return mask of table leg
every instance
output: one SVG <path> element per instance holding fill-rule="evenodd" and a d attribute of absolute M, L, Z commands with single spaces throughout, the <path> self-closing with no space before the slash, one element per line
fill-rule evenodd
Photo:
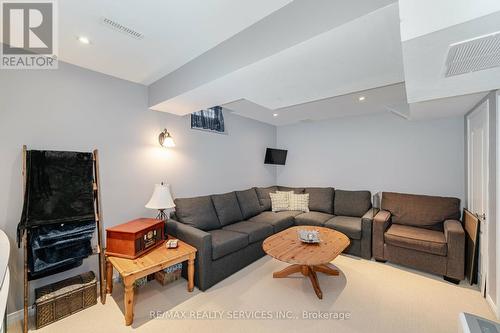
<path fill-rule="evenodd" d="M 113 267 L 110 261 L 108 259 L 106 262 L 106 293 L 111 294 L 113 289 L 113 277 L 112 279 L 113 273 Z"/>
<path fill-rule="evenodd" d="M 280 271 L 276 272 L 273 273 L 273 278 L 283 278 L 287 277 L 292 274 L 299 272 L 302 272 L 302 267 L 303 266 L 294 264 L 287 267 Z"/>
<path fill-rule="evenodd" d="M 313 287 L 316 294 L 319 299 L 322 299 L 322 292 L 320 288 L 316 273 L 312 267 L 308 267 L 308 275 L 312 284 Z"/>
<path fill-rule="evenodd" d="M 134 285 L 134 280 L 132 279 L 126 279 L 128 278 L 124 279 L 125 291 L 124 296 L 125 318 L 125 323 L 128 327 L 129 326 L 133 323 L 134 311 L 134 288 L 133 283 Z"/>
<path fill-rule="evenodd" d="M 194 288 L 194 257 L 190 257 L 188 260 L 188 292 L 192 292 Z"/>
<path fill-rule="evenodd" d="M 320 265 L 316 265 L 311 268 L 316 272 L 320 272 L 329 275 L 333 276 L 337 276 L 339 275 L 339 271 L 332 265 L 327 264 L 324 264 Z"/>

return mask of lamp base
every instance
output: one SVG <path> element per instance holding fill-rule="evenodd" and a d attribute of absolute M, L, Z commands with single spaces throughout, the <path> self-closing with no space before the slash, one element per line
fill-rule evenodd
<path fill-rule="evenodd" d="M 168 219 L 168 215 L 166 214 L 164 209 L 160 209 L 159 211 L 158 209 L 158 213 L 156 219 L 160 219 L 164 221 Z"/>

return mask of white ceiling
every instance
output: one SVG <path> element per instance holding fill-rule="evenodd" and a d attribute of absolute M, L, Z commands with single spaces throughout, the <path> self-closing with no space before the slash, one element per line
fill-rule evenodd
<path fill-rule="evenodd" d="M 417 120 L 424 119 L 440 118 L 462 116 L 472 109 L 477 103 L 487 95 L 485 91 L 484 93 L 469 94 L 440 99 L 436 99 L 428 101 L 410 104 L 410 111 L 411 119 Z"/>
<path fill-rule="evenodd" d="M 211 82 L 278 53 L 359 18 L 394 2 L 393 0 L 348 1 L 342 0 L 296 0 L 288 5 L 273 13 L 234 36 L 226 40 L 200 56 L 149 86 L 149 107 L 155 105 Z"/>
<path fill-rule="evenodd" d="M 446 4 L 440 4 L 433 9 L 431 1 L 400 0 L 401 8 L 395 3 L 371 3 L 374 7 L 358 9 L 358 17 L 352 18 L 354 11 L 351 7 L 350 16 L 336 17 L 342 24 L 334 24 L 324 31 L 265 57 L 232 68 L 215 76 L 189 84 L 167 76 L 150 87 L 150 100 L 162 101 L 151 105 L 151 109 L 182 115 L 215 105 L 222 105 L 236 114 L 279 126 L 300 122 L 381 112 L 392 112 L 411 120 L 465 115 L 489 90 L 500 88 L 500 67 L 445 79 L 443 73 L 448 48 L 451 43 L 490 31 L 500 24 L 500 13 L 489 13 L 499 5 L 489 0 L 465 0 L 455 3 L 445 0 Z M 184 78 L 193 74 L 188 63 L 176 73 Z M 324 3 L 315 3 L 317 10 L 329 11 L 324 6 L 333 4 Z M 367 98 L 362 103 L 357 99 L 361 94 Z M 220 60 L 225 63 L 224 53 L 219 53 Z M 180 85 L 184 90 L 172 93 Z M 297 8 L 306 2 L 295 2 Z M 198 58 L 198 66 L 202 63 L 203 56 Z M 198 67 L 198 75 L 204 71 Z M 277 16 L 283 9 L 272 15 Z"/>
<path fill-rule="evenodd" d="M 147 85 L 162 77 L 287 4 L 290 0 L 155 0 L 142 1 L 132 0 L 57 0 L 59 15 L 59 59 L 74 64 L 123 79 Z M 101 17 L 108 17 L 145 35 L 141 41 L 103 26 L 100 22 Z M 83 35 L 91 39 L 92 45 L 78 44 L 77 37 Z"/>
<path fill-rule="evenodd" d="M 393 104 L 406 104 L 405 88 L 403 83 L 393 85 L 386 86 L 334 97 L 278 109 L 274 111 L 246 100 L 240 100 L 223 105 L 223 107 L 230 110 L 239 115 L 275 125 L 279 126 L 292 124 L 297 122 L 322 120 L 332 118 L 356 116 L 387 111 L 387 106 Z M 362 95 L 365 99 L 362 101 L 358 100 Z"/>
<path fill-rule="evenodd" d="M 456 25 L 473 20 L 500 10 L 500 1 L 496 0 L 399 0 L 400 15 L 401 21 L 401 40 L 406 41 L 414 38 L 419 37 Z"/>
<path fill-rule="evenodd" d="M 299 122 L 318 121 L 333 118 L 347 117 L 386 112 L 391 112 L 409 120 L 416 120 L 463 116 L 475 106 L 488 93 L 479 93 L 432 100 L 424 102 L 408 104 L 406 95 L 405 84 L 401 83 L 392 85 L 366 90 L 288 107 L 272 110 L 244 99 L 225 104 L 224 108 L 241 116 L 268 123 L 277 126 L 288 125 Z M 361 102 L 359 97 L 365 97 Z"/>
<path fill-rule="evenodd" d="M 398 83 L 404 81 L 400 38 L 398 8 L 395 3 L 381 8 L 254 63 L 153 106 L 152 109 L 183 115 L 211 106 L 224 104 L 237 100 L 245 99 L 271 110 L 368 89 Z"/>
<path fill-rule="evenodd" d="M 409 103 L 413 103 L 486 91 L 500 88 L 500 67 L 493 68 L 445 78 L 445 63 L 449 48 L 451 44 L 474 38 L 495 32 L 500 31 L 500 11 L 494 13 L 456 25 L 416 38 L 403 42 L 403 54 L 406 86 Z"/>
<path fill-rule="evenodd" d="M 408 0 L 251 0 L 58 0 L 59 36 L 59 59 L 89 69 L 148 86 L 150 109 L 182 115 L 216 105 L 222 105 L 239 115 L 276 125 L 285 125 L 297 122 L 391 111 L 409 119 L 420 119 L 463 115 L 483 97 L 486 91 L 500 88 L 500 67 L 447 78 L 443 76 L 446 57 L 450 44 L 500 30 L 500 0 Z M 146 37 L 138 40 L 104 26 L 99 22 L 104 16 L 142 33 Z M 90 46 L 77 42 L 77 36 L 87 36 L 91 41 Z M 366 98 L 362 103 L 358 99 L 361 95 Z"/>

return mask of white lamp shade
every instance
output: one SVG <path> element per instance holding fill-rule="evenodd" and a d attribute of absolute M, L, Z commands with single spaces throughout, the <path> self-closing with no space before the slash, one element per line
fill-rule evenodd
<path fill-rule="evenodd" d="M 167 209 L 175 207 L 170 191 L 168 184 L 167 185 L 159 184 L 155 184 L 154 192 L 151 198 L 145 207 L 151 209 Z"/>

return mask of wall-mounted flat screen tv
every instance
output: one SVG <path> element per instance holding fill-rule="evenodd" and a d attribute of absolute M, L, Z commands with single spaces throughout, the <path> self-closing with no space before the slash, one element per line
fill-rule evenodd
<path fill-rule="evenodd" d="M 263 163 L 268 164 L 281 165 L 285 165 L 287 154 L 287 150 L 286 150 L 268 148 L 266 149 L 265 162 Z"/>

